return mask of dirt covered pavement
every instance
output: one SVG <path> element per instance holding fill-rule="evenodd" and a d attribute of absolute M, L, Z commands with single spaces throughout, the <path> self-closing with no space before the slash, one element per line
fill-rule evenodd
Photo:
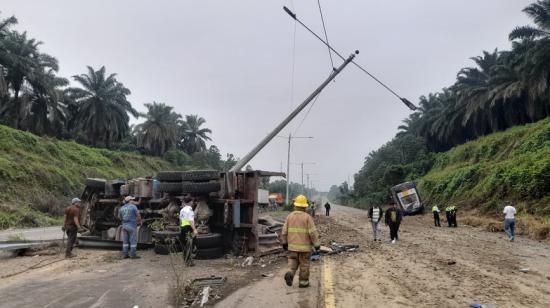
<path fill-rule="evenodd" d="M 336 307 L 467 307 L 471 303 L 491 304 L 497 307 L 550 307 L 550 244 L 522 238 L 511 243 L 505 240 L 504 234 L 486 232 L 476 228 L 460 225 L 460 216 L 458 216 L 459 228 L 435 228 L 430 215 L 405 217 L 400 230 L 400 241 L 395 244 L 389 244 L 389 229 L 383 228 L 384 242 L 373 242 L 372 230 L 365 211 L 345 207 L 333 206 L 332 227 L 324 227 L 325 237 L 339 233 L 341 226 L 353 229 L 361 239 L 362 249 L 352 257 L 338 256 L 332 259 L 333 274 Z"/>
<path fill-rule="evenodd" d="M 213 290 L 207 307 L 300 307 L 467 307 L 471 303 L 491 304 L 497 307 L 550 307 L 550 244 L 518 237 L 514 243 L 506 241 L 504 234 L 487 232 L 480 229 L 461 225 L 458 215 L 459 228 L 433 227 L 431 215 L 408 217 L 404 218 L 398 243 L 390 245 L 387 228 L 383 228 L 384 242 L 373 242 L 371 227 L 365 211 L 334 205 L 329 218 L 319 215 L 315 218 L 324 246 L 332 239 L 340 243 L 361 245 L 358 251 L 322 257 L 321 262 L 312 262 L 310 288 L 287 287 L 282 278 L 286 265 L 286 258 L 275 256 L 256 258 L 251 266 L 242 266 L 244 258 L 230 258 L 214 260 L 198 260 L 195 267 L 179 270 L 184 281 L 214 275 L 228 278 L 224 285 Z M 66 260 L 54 255 L 31 257 L 0 257 L 0 307 L 98 307 L 173 307 L 175 276 L 170 257 L 156 255 L 151 251 L 143 251 L 141 260 L 119 260 L 117 251 L 77 250 L 78 258 Z M 44 266 L 11 276 L 38 263 Z"/>
<path fill-rule="evenodd" d="M 194 278 L 221 276 L 227 279 L 223 285 L 214 287 L 210 294 L 210 300 L 204 307 L 210 307 L 229 294 L 251 283 L 265 279 L 262 273 L 266 275 L 280 270 L 281 259 L 275 256 L 256 258 L 251 266 L 241 266 L 245 258 L 226 258 L 214 260 L 195 260 L 195 267 L 185 268 L 178 265 L 179 258 L 174 262 L 170 256 L 157 255 L 152 251 L 140 251 L 142 258 L 137 260 L 120 259 L 119 252 L 87 249 L 75 249 L 79 257 L 71 259 L 65 259 L 59 254 L 15 258 L 7 254 L 0 255 L 0 307 L 119 307 L 175 307 L 175 279 L 173 263 L 179 273 L 184 285 Z M 195 296 L 190 296 L 191 301 L 194 297 L 201 298 L 195 291 Z M 39 265 L 25 272 L 21 272 L 35 265 Z"/>

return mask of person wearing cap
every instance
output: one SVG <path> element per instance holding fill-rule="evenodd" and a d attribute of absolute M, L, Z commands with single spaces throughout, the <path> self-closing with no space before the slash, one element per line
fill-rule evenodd
<path fill-rule="evenodd" d="M 77 239 L 77 234 L 82 228 L 80 222 L 80 214 L 81 200 L 78 198 L 73 198 L 71 202 L 71 206 L 67 207 L 64 212 L 65 215 L 63 229 L 66 233 L 68 238 L 65 255 L 66 258 L 76 257 L 76 255 L 72 253 L 72 251 Z"/>
<path fill-rule="evenodd" d="M 288 260 L 289 271 L 285 273 L 284 278 L 287 285 L 292 286 L 293 280 L 296 272 L 299 267 L 299 288 L 305 288 L 309 286 L 309 272 L 311 252 L 313 248 L 317 251 L 320 249 L 319 235 L 313 220 L 305 211 L 308 206 L 308 199 L 304 196 L 299 194 L 294 201 L 294 211 L 288 215 L 282 229 L 281 242 L 284 249 L 289 251 Z"/>
<path fill-rule="evenodd" d="M 119 213 L 119 217 L 122 222 L 122 237 L 123 241 L 122 250 L 123 258 L 130 258 L 135 259 L 140 257 L 136 255 L 137 246 L 137 225 L 141 223 L 141 217 L 138 209 L 136 205 L 138 203 L 134 196 L 126 196 L 124 199 L 125 204 L 120 208 Z"/>

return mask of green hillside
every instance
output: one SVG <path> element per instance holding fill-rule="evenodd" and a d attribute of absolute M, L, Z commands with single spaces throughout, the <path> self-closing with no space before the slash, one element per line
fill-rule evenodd
<path fill-rule="evenodd" d="M 153 175 L 159 170 L 172 168 L 170 164 L 163 159 L 123 152 L 88 147 L 76 143 L 41 137 L 0 125 L 0 229 L 17 226 L 33 226 L 55 224 L 60 218 L 55 218 L 71 197 L 80 195 L 85 177 L 121 178 L 122 179 L 140 176 Z M 55 214 L 52 216 L 41 214 L 45 212 Z"/>
<path fill-rule="evenodd" d="M 515 203 L 521 215 L 538 220 L 544 226 L 542 230 L 538 229 L 537 237 L 546 237 L 550 232 L 550 117 L 536 123 L 514 127 L 503 132 L 492 134 L 456 147 L 446 152 L 437 154 L 433 168 L 424 176 L 417 181 L 421 193 L 428 204 L 436 203 L 442 205 L 450 203 L 456 204 L 463 209 L 472 209 L 483 214 L 499 214 L 504 200 L 509 200 Z"/>

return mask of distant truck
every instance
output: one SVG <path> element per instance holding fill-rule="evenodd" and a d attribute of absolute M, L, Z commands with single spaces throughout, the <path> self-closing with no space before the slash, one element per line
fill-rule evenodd
<path fill-rule="evenodd" d="M 279 206 L 280 206 L 283 204 L 284 200 L 283 195 L 280 193 L 270 193 L 269 196 L 270 203 L 275 204 Z"/>
<path fill-rule="evenodd" d="M 420 214 L 424 212 L 424 207 L 421 200 L 420 196 L 417 190 L 414 182 L 406 182 L 395 186 L 391 188 L 392 197 L 396 203 L 402 207 L 404 215 L 411 215 Z"/>

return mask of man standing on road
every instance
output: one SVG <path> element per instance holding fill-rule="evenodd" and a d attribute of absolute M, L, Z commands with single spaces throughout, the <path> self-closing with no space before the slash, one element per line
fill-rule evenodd
<path fill-rule="evenodd" d="M 193 232 L 194 236 L 198 234 L 195 224 L 194 219 L 194 212 L 192 207 L 193 203 L 193 199 L 190 195 L 186 195 L 183 200 L 183 204 L 179 214 L 180 226 L 180 241 L 182 245 L 186 242 L 186 238 L 189 232 Z"/>
<path fill-rule="evenodd" d="M 432 208 L 433 215 L 434 219 L 434 225 L 437 227 L 441 227 L 440 223 L 440 219 L 439 215 L 440 211 L 437 205 L 434 205 Z"/>
<path fill-rule="evenodd" d="M 137 230 L 137 225 L 141 223 L 141 217 L 138 209 L 136 205 L 138 203 L 136 199 L 132 196 L 128 196 L 124 198 L 125 204 L 121 207 L 119 213 L 119 217 L 122 221 L 122 230 L 123 246 L 122 250 L 123 258 L 129 258 L 136 259 L 141 258 L 136 254 L 137 248 L 138 237 Z"/>
<path fill-rule="evenodd" d="M 64 224 L 62 229 L 66 232 L 68 238 L 65 255 L 66 258 L 72 258 L 77 256 L 71 252 L 76 242 L 77 238 L 77 233 L 81 230 L 80 218 L 80 214 L 81 200 L 78 198 L 73 198 L 71 202 L 71 206 L 65 209 Z"/>
<path fill-rule="evenodd" d="M 457 227 L 457 223 L 456 216 L 457 210 L 455 206 L 453 205 L 449 205 L 451 206 L 447 206 L 445 210 L 446 214 L 447 221 L 448 223 L 448 227 Z"/>
<path fill-rule="evenodd" d="M 326 216 L 329 216 L 330 211 L 331 207 L 330 203 L 328 202 L 326 202 L 325 206 L 324 204 L 326 211 Z"/>
<path fill-rule="evenodd" d="M 512 206 L 511 202 L 506 202 L 506 206 L 505 206 L 503 211 L 504 217 L 504 229 L 509 238 L 509 241 L 514 241 L 515 235 L 515 217 L 516 211 L 515 207 Z"/>
<path fill-rule="evenodd" d="M 305 212 L 309 202 L 305 196 L 299 194 L 294 201 L 294 211 L 290 213 L 287 217 L 282 230 L 282 245 L 284 249 L 289 251 L 288 258 L 289 271 L 286 272 L 284 278 L 287 285 L 292 286 L 293 280 L 296 272 L 299 267 L 299 288 L 305 288 L 309 286 L 309 276 L 310 258 L 313 247 L 317 252 L 320 248 L 319 236 L 312 217 Z"/>
<path fill-rule="evenodd" d="M 370 208 L 368 212 L 368 217 L 370 218 L 373 230 L 374 240 L 375 241 L 381 241 L 380 230 L 380 222 L 383 215 L 383 210 L 376 204 Z"/>
<path fill-rule="evenodd" d="M 385 216 L 385 224 L 389 226 L 391 243 L 394 244 L 398 239 L 398 234 L 399 228 L 402 218 L 402 212 L 400 208 L 398 208 L 397 204 L 392 199 L 391 203 L 391 207 L 386 211 Z"/>

